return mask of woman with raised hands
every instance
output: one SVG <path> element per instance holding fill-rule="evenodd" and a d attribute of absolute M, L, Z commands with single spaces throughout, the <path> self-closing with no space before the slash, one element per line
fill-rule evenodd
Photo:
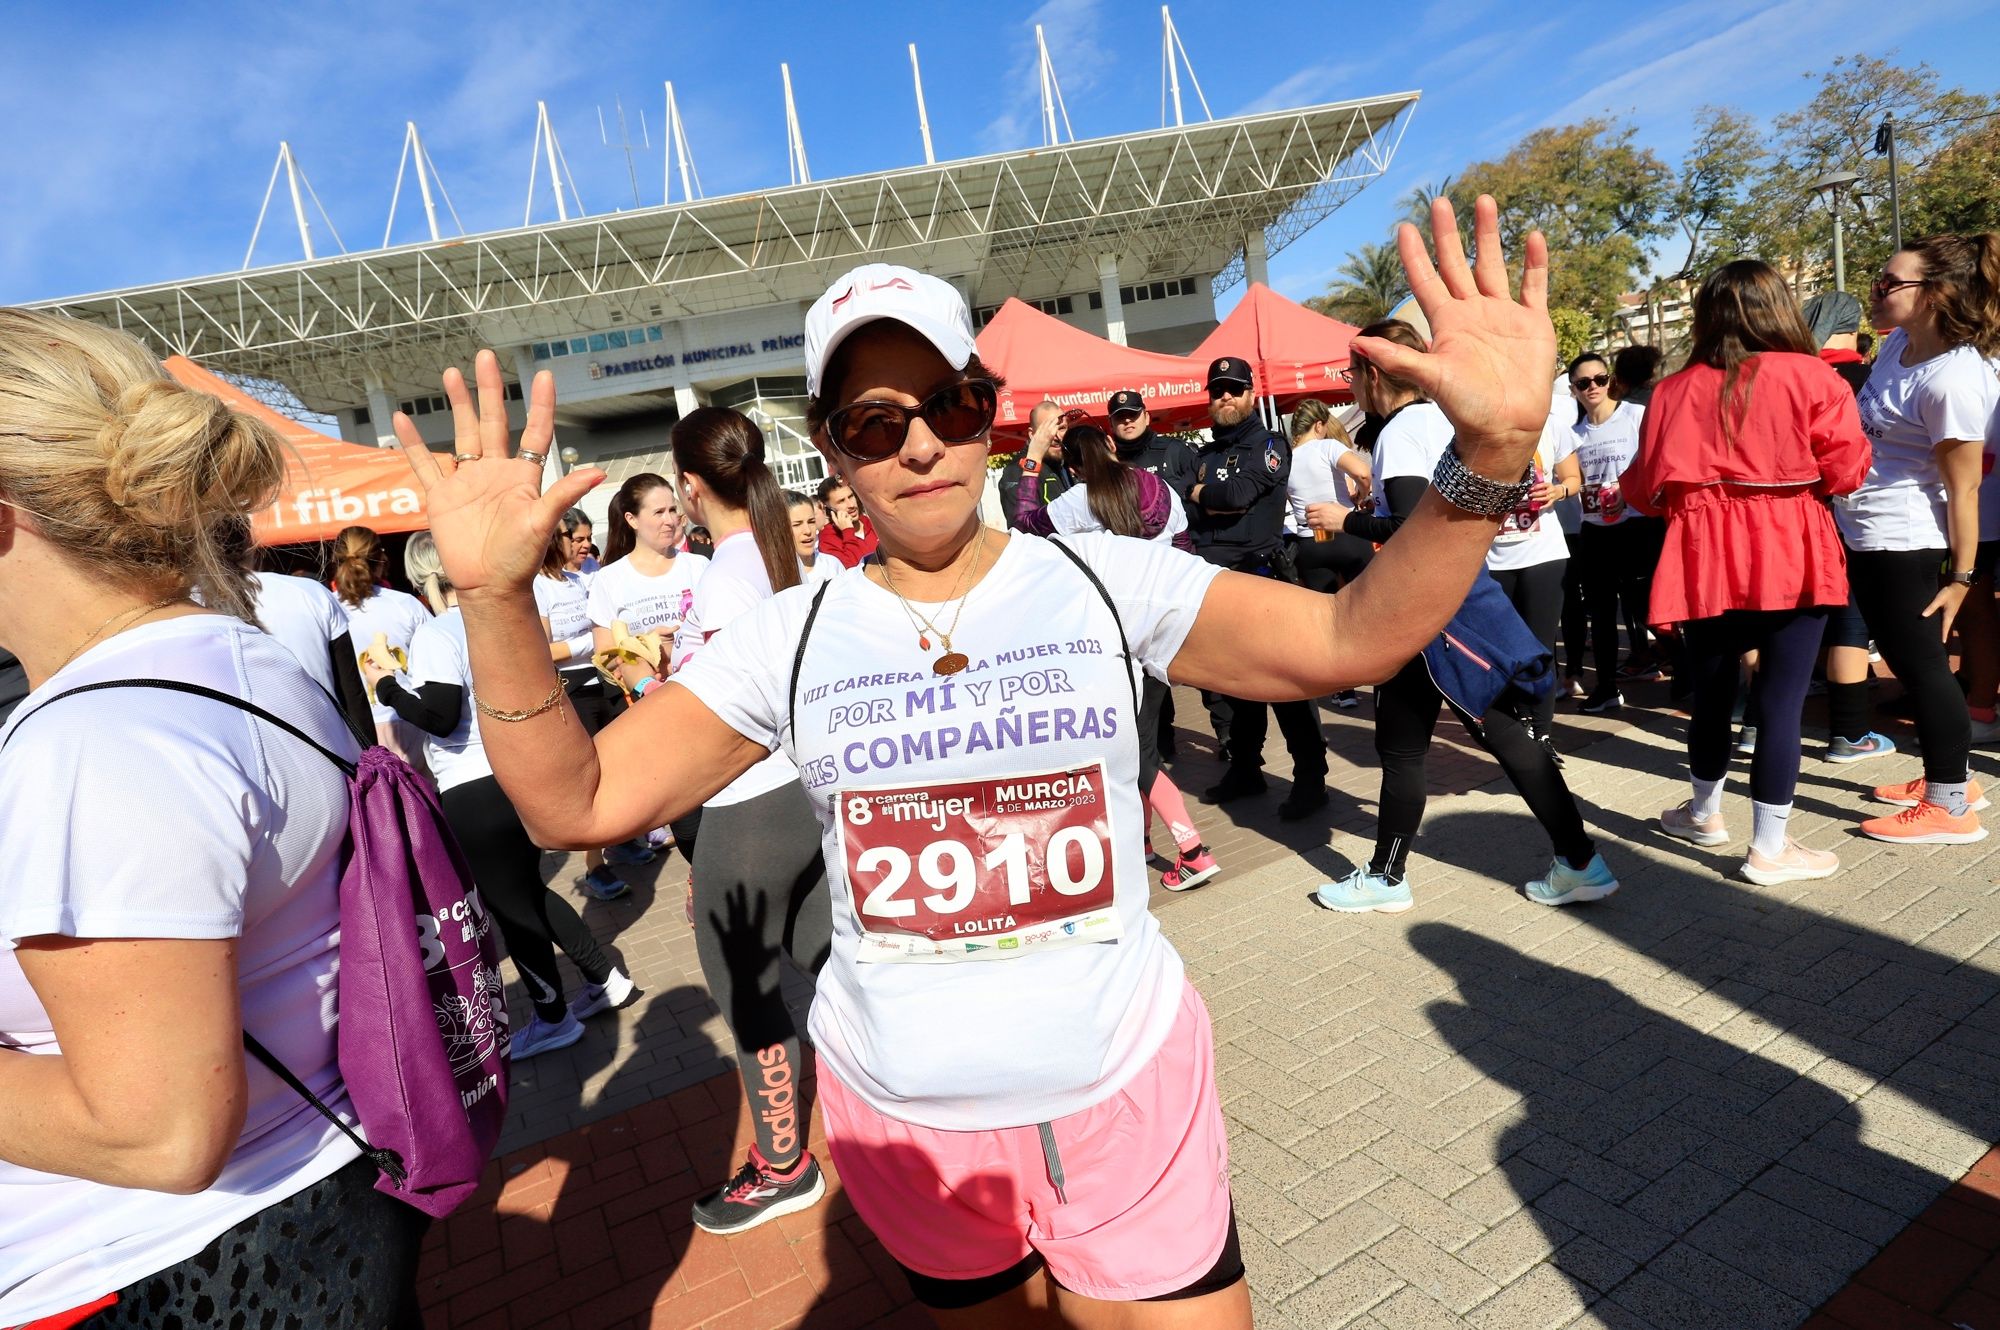
<path fill-rule="evenodd" d="M 667 684 L 593 740 L 559 705 L 561 693 L 529 588 L 559 514 L 602 477 L 584 469 L 539 492 L 555 409 L 552 377 L 536 376 L 519 454 L 511 450 L 498 359 L 479 353 L 477 402 L 456 369 L 443 376 L 466 463 L 445 477 L 405 417 L 396 418 L 460 599 L 479 693 L 524 718 L 487 731 L 492 765 L 538 840 L 557 847 L 615 840 L 687 811 L 780 748 L 795 762 L 822 830 L 834 936 L 810 1016 L 829 1151 L 849 1196 L 941 1325 L 1249 1326 L 1250 1303 L 1237 1246 L 1208 1015 L 1148 908 L 1133 714 L 1139 672 L 1261 700 L 1303 699 L 1389 676 L 1434 637 L 1465 594 L 1503 517 L 1514 509 L 1548 408 L 1540 374 L 1553 357 L 1544 241 L 1530 236 L 1519 300 L 1510 296 L 1493 200 L 1478 201 L 1476 265 L 1468 265 L 1449 202 L 1433 207 L 1436 267 L 1408 225 L 1398 248 L 1436 339 L 1430 352 L 1358 339 L 1355 349 L 1423 387 L 1459 430 L 1429 493 L 1363 575 L 1334 597 L 1219 569 L 1166 546 L 1092 533 L 1059 543 L 995 532 L 977 520 L 998 381 L 978 360 L 965 300 L 945 282 L 904 268 L 870 264 L 841 277 L 807 314 L 805 340 L 813 440 L 873 517 L 880 560 L 821 589 L 782 591 L 731 625 Z"/>

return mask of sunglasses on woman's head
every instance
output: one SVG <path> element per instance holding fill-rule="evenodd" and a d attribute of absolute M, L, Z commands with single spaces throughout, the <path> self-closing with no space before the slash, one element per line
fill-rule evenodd
<path fill-rule="evenodd" d="M 1593 386 L 1598 387 L 1607 387 L 1611 380 L 1608 374 L 1581 376 L 1572 380 L 1572 388 L 1577 391 L 1584 391 Z"/>
<path fill-rule="evenodd" d="M 946 444 L 970 443 L 988 433 L 997 409 L 997 388 L 991 381 L 964 380 L 944 387 L 913 408 L 886 401 L 868 400 L 854 402 L 831 413 L 824 426 L 829 443 L 844 454 L 858 461 L 875 461 L 895 455 L 903 447 L 911 420 L 921 417 L 933 435 Z"/>

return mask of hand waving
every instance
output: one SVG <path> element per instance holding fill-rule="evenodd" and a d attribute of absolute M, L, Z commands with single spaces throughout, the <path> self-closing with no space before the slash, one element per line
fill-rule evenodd
<path fill-rule="evenodd" d="M 1443 197 L 1432 202 L 1431 226 L 1436 260 L 1435 268 L 1414 225 L 1399 226 L 1396 244 L 1414 295 L 1432 328 L 1432 349 L 1425 354 L 1377 338 L 1357 338 L 1352 350 L 1388 373 L 1414 384 L 1443 410 L 1457 431 L 1460 454 L 1472 470 L 1496 480 L 1515 481 L 1525 471 L 1549 411 L 1549 386 L 1556 363 L 1555 335 L 1547 314 L 1548 258 L 1546 241 L 1538 231 L 1527 236 L 1520 298 L 1511 297 L 1494 200 L 1482 194 L 1475 204 L 1475 262 L 1468 268 L 1452 204 Z"/>
<path fill-rule="evenodd" d="M 409 416 L 396 412 L 392 426 L 425 494 L 431 528 L 449 579 L 461 596 L 484 591 L 520 591 L 530 586 L 563 512 L 605 478 L 595 467 L 573 470 L 545 494 L 541 492 L 542 464 L 510 451 L 505 389 L 496 355 L 481 349 L 475 363 L 478 399 L 476 407 L 461 372 L 454 366 L 441 376 L 455 425 L 454 465 L 447 470 L 424 444 Z M 555 389 L 552 376 L 544 370 L 533 379 L 519 448 L 546 457 L 554 436 Z"/>

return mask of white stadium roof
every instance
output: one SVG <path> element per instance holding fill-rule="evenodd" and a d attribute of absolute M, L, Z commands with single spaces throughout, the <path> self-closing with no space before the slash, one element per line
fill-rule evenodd
<path fill-rule="evenodd" d="M 396 397 L 433 390 L 440 365 L 469 362 L 476 347 L 514 345 L 635 321 L 670 319 L 812 299 L 844 268 L 873 258 L 901 262 L 960 280 L 977 304 L 1097 288 L 1099 255 L 1116 254 L 1122 283 L 1214 271 L 1217 294 L 1242 278 L 1245 236 L 1261 231 L 1269 253 L 1277 252 L 1387 170 L 1418 93 L 1406 92 L 756 191 L 44 302 L 39 307 L 125 329 L 163 355 L 177 353 L 229 374 L 283 382 L 314 410 L 330 410 L 364 401 L 369 377 Z"/>

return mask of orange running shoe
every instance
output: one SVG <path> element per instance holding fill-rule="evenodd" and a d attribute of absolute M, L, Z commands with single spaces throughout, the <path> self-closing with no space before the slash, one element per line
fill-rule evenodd
<path fill-rule="evenodd" d="M 1860 824 L 1861 833 L 1876 840 L 1894 843 L 1930 844 L 1965 844 L 1982 840 L 1988 834 L 1972 811 L 1955 817 L 1939 805 L 1923 802 L 1896 814 L 1867 820 Z"/>
<path fill-rule="evenodd" d="M 1925 779 L 1920 777 L 1908 782 L 1877 787 L 1872 791 L 1872 798 L 1878 802 L 1903 807 L 1915 807 L 1923 802 L 1926 784 Z M 1986 797 L 1977 779 L 1969 781 L 1968 792 L 1968 810 L 1974 812 L 1981 811 L 1991 806 L 1990 800 Z"/>

